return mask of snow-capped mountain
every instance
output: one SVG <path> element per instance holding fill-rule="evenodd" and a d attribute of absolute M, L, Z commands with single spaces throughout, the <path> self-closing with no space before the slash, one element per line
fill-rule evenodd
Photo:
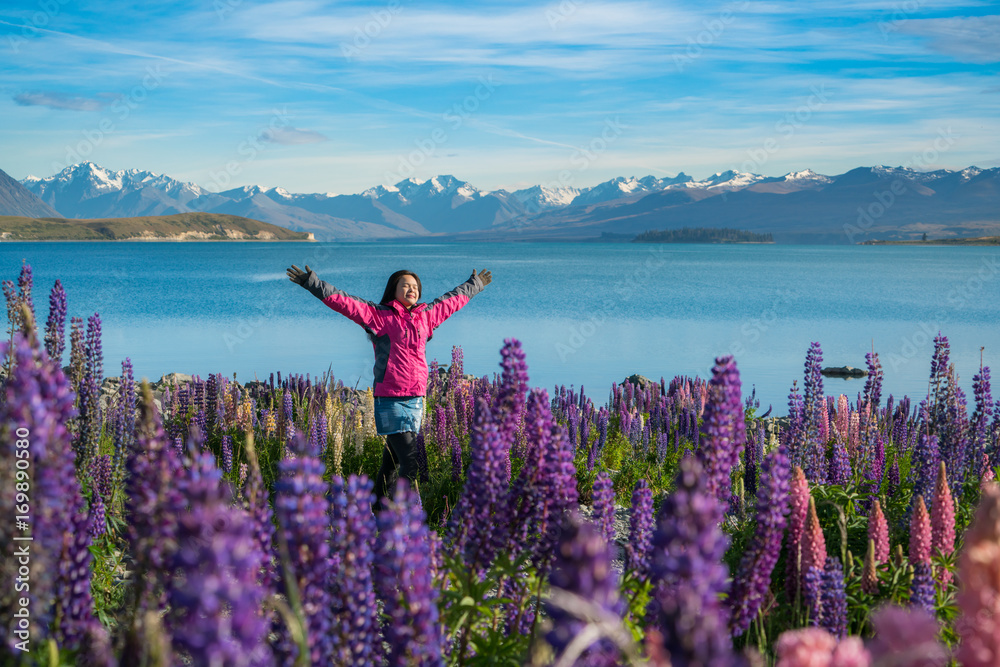
<path fill-rule="evenodd" d="M 698 181 L 682 172 L 674 177 L 617 177 L 586 189 L 538 185 L 512 192 L 482 190 L 449 174 L 423 180 L 409 178 L 392 185 L 379 185 L 358 194 L 298 193 L 253 185 L 215 192 L 159 174 L 139 170 L 111 171 L 89 162 L 72 166 L 49 178 L 27 177 L 20 184 L 64 216 L 74 218 L 132 217 L 201 211 L 239 215 L 301 231 L 313 232 L 318 241 L 422 236 L 517 233 L 522 239 L 534 232 L 571 237 L 598 235 L 605 231 L 624 233 L 682 226 L 725 226 L 758 231 L 815 234 L 817 226 L 833 225 L 827 233 L 834 242 L 846 242 L 841 227 L 856 223 L 858 209 L 866 210 L 875 192 L 905 190 L 891 209 L 867 233 L 891 225 L 971 225 L 984 229 L 1000 223 L 1000 169 L 937 170 L 923 173 L 906 167 L 861 167 L 837 176 L 820 175 L 808 169 L 773 178 L 729 169 Z"/>
<path fill-rule="evenodd" d="M 541 185 L 536 185 L 529 188 L 514 191 L 510 195 L 522 205 L 527 213 L 538 212 L 569 206 L 582 191 L 572 187 L 554 188 Z"/>
<path fill-rule="evenodd" d="M 663 190 L 673 186 L 688 185 L 692 182 L 692 178 L 681 172 L 675 178 L 659 179 L 653 176 L 648 176 L 638 179 L 634 177 L 618 177 L 584 190 L 573 200 L 572 205 L 590 205 Z"/>
<path fill-rule="evenodd" d="M 129 217 L 152 215 L 167 215 L 198 210 L 187 207 L 187 203 L 210 193 L 196 184 L 180 182 L 166 176 L 136 169 L 111 171 L 90 162 L 84 162 L 66 168 L 54 176 L 43 179 L 29 176 L 22 183 L 45 203 L 72 218 Z"/>

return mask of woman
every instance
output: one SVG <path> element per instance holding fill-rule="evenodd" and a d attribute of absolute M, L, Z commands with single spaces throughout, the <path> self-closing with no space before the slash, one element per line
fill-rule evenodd
<path fill-rule="evenodd" d="M 456 312 L 491 282 L 490 271 L 473 272 L 468 280 L 430 303 L 417 303 L 423 291 L 419 277 L 411 271 L 401 270 L 390 275 L 381 301 L 377 304 L 348 294 L 321 280 L 306 264 L 304 272 L 293 264 L 287 271 L 290 280 L 304 287 L 328 306 L 363 327 L 372 341 L 375 357 L 373 390 L 377 433 L 386 436 L 387 447 L 383 451 L 381 467 L 375 481 L 376 508 L 380 509 L 390 479 L 399 466 L 399 476 L 415 483 L 419 475 L 415 440 L 421 426 L 428 376 L 425 345 L 439 325 Z"/>

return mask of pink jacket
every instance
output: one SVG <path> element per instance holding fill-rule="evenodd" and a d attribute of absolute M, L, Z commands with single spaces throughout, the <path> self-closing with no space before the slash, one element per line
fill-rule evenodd
<path fill-rule="evenodd" d="M 353 296 L 328 284 L 310 270 L 303 286 L 332 309 L 344 315 L 364 328 L 372 340 L 375 357 L 373 394 L 377 396 L 408 397 L 426 395 L 428 376 L 425 349 L 426 342 L 432 338 L 434 330 L 484 288 L 481 278 L 470 279 L 430 303 L 417 303 L 409 311 L 395 298 L 390 304 L 382 305 Z"/>

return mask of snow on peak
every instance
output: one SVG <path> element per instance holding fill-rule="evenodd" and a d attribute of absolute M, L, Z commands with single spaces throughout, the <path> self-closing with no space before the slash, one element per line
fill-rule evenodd
<path fill-rule="evenodd" d="M 819 174 L 810 169 L 796 172 L 790 172 L 783 177 L 785 181 L 818 181 L 827 183 L 833 180 L 828 176 Z"/>
<path fill-rule="evenodd" d="M 380 185 L 364 190 L 360 196 L 376 199 L 386 195 L 398 193 L 400 192 L 399 188 L 392 186 L 387 186 Z"/>
<path fill-rule="evenodd" d="M 522 204 L 529 211 L 540 211 L 567 206 L 577 197 L 581 194 L 581 190 L 571 187 L 557 187 L 553 188 L 542 185 L 536 185 L 531 187 L 515 191 L 511 194 L 515 200 Z"/>

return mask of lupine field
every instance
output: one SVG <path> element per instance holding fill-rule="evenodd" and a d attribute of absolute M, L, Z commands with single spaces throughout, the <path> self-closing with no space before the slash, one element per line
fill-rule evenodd
<path fill-rule="evenodd" d="M 744 397 L 736 359 L 717 358 L 710 377 L 615 384 L 599 406 L 582 388 L 529 389 L 528 363 L 517 339 L 506 339 L 493 377 L 465 375 L 459 347 L 445 368 L 432 363 L 422 432 L 420 478 L 412 488 L 403 480 L 381 511 L 372 513 L 372 477 L 379 467 L 383 442 L 374 432 L 372 392 L 353 391 L 331 377 L 283 376 L 241 385 L 221 374 L 156 388 L 135 382 L 129 359 L 110 376 L 102 363 L 100 315 L 70 318 L 67 344 L 67 296 L 58 280 L 50 291 L 48 321 L 36 324 L 30 266 L 3 283 L 9 321 L 0 388 L 0 663 L 14 665 L 698 665 L 865 666 L 1000 665 L 1000 492 L 993 479 L 999 456 L 1000 406 L 991 398 L 988 368 L 955 369 L 946 336 L 936 337 L 926 397 L 882 397 L 879 356 L 868 355 L 868 379 L 856 397 L 824 395 L 819 342 L 806 349 L 803 383 L 791 377 L 787 419 L 761 414 L 753 396 Z M 972 400 L 958 387 L 957 372 L 975 374 Z"/>

